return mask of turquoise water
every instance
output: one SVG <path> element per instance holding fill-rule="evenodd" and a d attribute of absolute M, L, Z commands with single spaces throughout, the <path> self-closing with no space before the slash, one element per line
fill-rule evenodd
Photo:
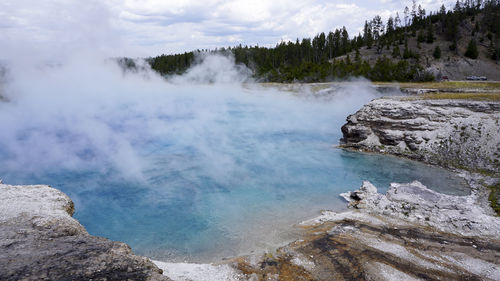
<path fill-rule="evenodd" d="M 76 202 L 75 216 L 91 234 L 126 242 L 138 253 L 165 260 L 205 261 L 273 247 L 296 236 L 292 225 L 318 214 L 321 209 L 342 210 L 345 206 L 338 193 L 357 189 L 364 180 L 369 180 L 383 193 L 391 182 L 405 182 L 419 180 L 433 189 L 452 194 L 464 194 L 467 189 L 463 181 L 446 170 L 392 157 L 349 152 L 334 148 L 341 136 L 340 128 L 346 117 L 378 94 L 366 87 L 350 85 L 316 99 L 314 95 L 282 93 L 271 89 L 245 89 L 233 86 L 170 86 L 159 89 L 125 90 L 120 99 L 102 100 L 100 94 L 80 100 L 56 96 L 48 111 L 33 111 L 26 116 L 21 109 L 36 107 L 28 101 L 21 101 L 12 105 L 1 105 L 0 124 L 7 130 L 0 138 L 0 175 L 7 184 L 49 184 L 65 192 Z"/>

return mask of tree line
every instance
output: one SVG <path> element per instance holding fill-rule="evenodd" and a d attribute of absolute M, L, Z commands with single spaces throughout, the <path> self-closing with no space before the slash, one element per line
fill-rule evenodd
<path fill-rule="evenodd" d="M 437 11 L 428 13 L 414 0 L 410 8 L 405 6 L 404 11 L 388 18 L 385 24 L 377 14 L 373 19 L 365 21 L 363 32 L 351 37 L 345 27 L 326 33 L 322 32 L 312 38 L 278 43 L 275 47 L 247 46 L 237 46 L 212 50 L 198 50 L 181 54 L 163 55 L 146 59 L 153 69 L 163 75 L 182 74 L 195 62 L 195 57 L 201 53 L 216 53 L 233 55 L 236 63 L 245 65 L 253 71 L 255 77 L 263 81 L 282 82 L 313 82 L 340 79 L 352 76 L 362 76 L 375 81 L 426 81 L 434 79 L 433 75 L 425 72 L 421 64 L 419 52 L 410 48 L 408 42 L 412 38 L 417 41 L 417 49 L 422 44 L 433 44 L 438 33 L 449 43 L 449 50 L 458 54 L 457 44 L 462 35 L 459 29 L 460 24 L 467 20 L 474 22 L 474 27 L 470 30 L 472 37 L 464 55 L 474 59 L 478 57 L 477 43 L 487 46 L 492 60 L 498 61 L 500 54 L 500 0 L 467 0 L 457 1 L 452 10 L 446 10 L 444 5 Z M 392 50 L 390 57 L 380 55 L 374 63 L 364 60 L 359 51 L 363 49 L 371 49 L 380 54 L 384 50 Z M 436 60 L 441 57 L 442 50 L 437 45 L 432 55 Z"/>

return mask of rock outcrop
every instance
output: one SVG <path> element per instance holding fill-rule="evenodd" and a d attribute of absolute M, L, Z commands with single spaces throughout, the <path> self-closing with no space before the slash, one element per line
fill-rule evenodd
<path fill-rule="evenodd" d="M 369 182 L 365 181 L 359 190 L 341 194 L 349 203 L 349 207 L 363 210 L 368 213 L 390 217 L 434 228 L 440 231 L 465 236 L 476 236 L 496 238 L 500 232 L 500 218 L 494 216 L 484 203 L 482 196 L 478 194 L 480 188 L 473 188 L 470 196 L 454 196 L 442 194 L 429 189 L 418 181 L 406 184 L 392 183 L 385 195 L 377 193 L 377 189 Z"/>
<path fill-rule="evenodd" d="M 266 255 L 259 259 L 244 257 L 233 260 L 233 265 L 247 275 L 250 280 L 500 280 L 500 241 L 497 236 L 500 231 L 500 218 L 491 216 L 475 201 L 479 198 L 473 193 L 468 196 L 452 196 L 440 194 L 428 189 L 419 182 L 404 184 L 392 184 L 386 195 L 379 194 L 374 186 L 365 181 L 359 190 L 344 194 L 352 210 L 344 213 L 324 212 L 322 216 L 304 223 L 309 233 L 304 238 L 279 249 L 276 253 Z"/>
<path fill-rule="evenodd" d="M 71 217 L 74 209 L 72 201 L 65 194 L 51 187 L 42 185 L 20 186 L 5 185 L 0 183 L 0 280 L 170 280 L 162 275 L 162 271 L 147 258 L 134 255 L 128 245 L 89 235 L 80 223 Z"/>
<path fill-rule="evenodd" d="M 408 100 L 404 98 L 393 97 L 373 100 L 357 112 L 347 118 L 347 123 L 342 127 L 343 137 L 340 146 L 376 152 L 389 153 L 447 167 L 463 168 L 498 173 L 500 169 L 500 103 L 493 101 L 443 100 Z"/>

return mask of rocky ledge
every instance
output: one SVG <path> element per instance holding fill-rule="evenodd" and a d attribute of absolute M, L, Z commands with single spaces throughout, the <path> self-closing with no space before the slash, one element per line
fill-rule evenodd
<path fill-rule="evenodd" d="M 491 210 L 483 208 L 475 188 L 470 196 L 453 196 L 441 194 L 430 190 L 418 182 L 403 184 L 392 184 L 385 195 L 379 194 L 374 186 L 365 181 L 360 189 L 343 195 L 348 200 L 351 211 L 340 213 L 325 211 L 321 217 L 303 223 L 308 233 L 304 239 L 290 244 L 258 259 L 254 257 L 242 257 L 232 261 L 234 267 L 238 268 L 250 280 L 500 280 L 500 241 L 498 237 L 500 230 L 500 218 L 491 216 Z"/>
<path fill-rule="evenodd" d="M 498 174 L 500 166 L 500 102 L 490 101 L 446 100 L 409 100 L 403 97 L 376 99 L 367 104 L 357 112 L 347 118 L 347 123 L 342 127 L 343 137 L 340 146 L 377 152 L 389 153 L 447 167 L 461 168 Z"/>
<path fill-rule="evenodd" d="M 0 280 L 170 280 L 163 275 L 161 270 L 147 258 L 134 255 L 128 245 L 89 235 L 81 224 L 71 217 L 73 213 L 73 202 L 63 193 L 46 185 L 16 186 L 8 185 L 0 183 Z"/>

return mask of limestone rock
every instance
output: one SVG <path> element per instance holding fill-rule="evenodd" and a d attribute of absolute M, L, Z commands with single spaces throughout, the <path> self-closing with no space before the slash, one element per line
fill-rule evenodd
<path fill-rule="evenodd" d="M 341 143 L 342 147 L 361 149 L 370 151 L 390 153 L 422 161 L 447 167 L 465 167 L 475 170 L 486 170 L 498 174 L 500 170 L 500 103 L 493 101 L 437 100 L 406 100 L 400 97 L 374 99 L 357 112 L 347 118 L 347 122 L 342 128 L 343 136 Z"/>
<path fill-rule="evenodd" d="M 444 232 L 452 233 L 465 236 L 474 236 L 491 237 L 496 238 L 500 230 L 500 218 L 490 215 L 482 206 L 478 201 L 482 199 L 477 195 L 475 188 L 469 196 L 455 196 L 443 194 L 429 189 L 424 185 L 417 181 L 403 184 L 395 183 L 391 184 L 385 195 L 380 194 L 376 192 L 376 188 L 370 183 L 365 181 L 360 189 L 350 193 L 349 202 L 349 206 L 373 214 L 377 214 L 427 226 L 430 226 Z"/>
<path fill-rule="evenodd" d="M 377 193 L 377 188 L 372 184 L 368 181 L 364 181 L 362 185 L 359 190 L 340 194 L 344 199 L 349 202 L 349 207 L 360 209 L 366 208 L 370 205 L 374 203 L 374 201 L 378 201 L 383 197 Z"/>

